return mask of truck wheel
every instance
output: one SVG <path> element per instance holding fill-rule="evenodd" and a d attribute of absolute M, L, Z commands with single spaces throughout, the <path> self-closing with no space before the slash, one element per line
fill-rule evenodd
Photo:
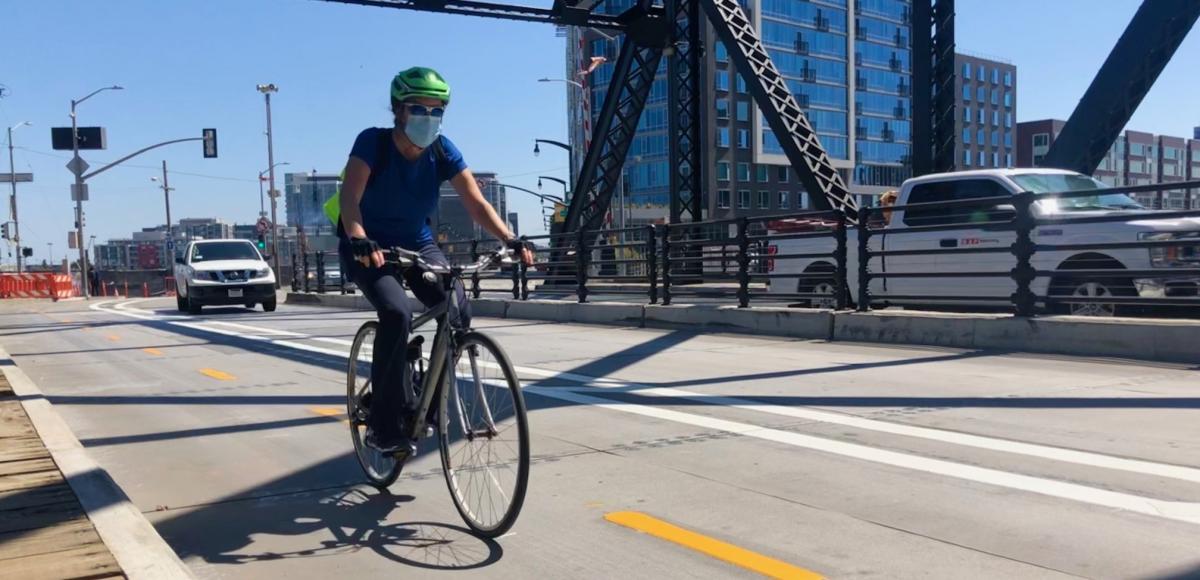
<path fill-rule="evenodd" d="M 277 301 L 276 297 L 272 297 L 263 301 L 262 305 L 264 312 L 272 312 L 276 310 L 277 305 Z"/>
<path fill-rule="evenodd" d="M 797 292 L 801 294 L 819 294 L 824 296 L 817 298 L 808 298 L 801 300 L 807 307 L 812 308 L 832 309 L 836 308 L 836 299 L 835 294 L 837 286 L 836 282 L 832 277 L 827 279 L 821 278 L 803 278 L 799 280 Z M 811 274 L 828 273 L 832 275 L 836 270 L 834 266 L 827 264 L 814 264 L 805 270 L 805 274 Z"/>
<path fill-rule="evenodd" d="M 197 315 L 201 313 L 202 307 L 200 304 L 195 301 L 193 293 L 189 286 L 185 304 L 187 313 L 193 315 Z"/>
<path fill-rule="evenodd" d="M 1121 297 L 1133 297 L 1137 295 L 1136 291 L 1128 281 L 1116 279 L 1073 279 L 1067 278 L 1053 283 L 1052 287 L 1059 289 L 1059 294 L 1066 294 L 1073 297 L 1090 298 Z M 1062 305 L 1059 312 L 1079 316 L 1110 317 L 1126 314 L 1130 309 L 1125 306 L 1111 303 L 1095 302 L 1087 303 L 1069 303 Z"/>

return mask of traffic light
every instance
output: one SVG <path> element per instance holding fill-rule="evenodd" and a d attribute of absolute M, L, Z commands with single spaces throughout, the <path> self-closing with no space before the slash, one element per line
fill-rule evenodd
<path fill-rule="evenodd" d="M 22 256 L 28 258 L 28 257 L 32 257 L 33 253 L 33 249 L 30 247 L 25 247 L 21 249 Z"/>
<path fill-rule="evenodd" d="M 0 225 L 0 232 L 2 232 L 2 237 L 5 241 L 10 239 L 10 223 L 6 222 Z"/>
<path fill-rule="evenodd" d="M 257 239 L 256 244 L 257 248 L 261 251 L 265 250 L 266 248 L 265 234 L 259 233 Z"/>

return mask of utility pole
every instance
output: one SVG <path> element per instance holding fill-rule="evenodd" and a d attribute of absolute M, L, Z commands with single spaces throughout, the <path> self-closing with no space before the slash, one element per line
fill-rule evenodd
<path fill-rule="evenodd" d="M 76 108 L 80 104 L 98 93 L 108 90 L 123 90 L 121 86 L 116 85 L 109 87 L 103 87 L 78 100 L 72 99 L 70 115 L 72 124 L 72 146 L 73 156 L 71 165 L 75 178 L 74 189 L 73 193 L 76 201 L 75 213 L 76 221 L 76 238 L 79 249 L 80 279 L 81 293 L 86 300 L 89 296 L 87 283 L 88 277 L 88 265 L 85 245 L 84 226 L 84 217 L 82 207 L 82 202 L 84 195 L 84 173 L 88 167 L 79 156 L 79 143 Z"/>
<path fill-rule="evenodd" d="M 8 146 L 9 152 L 11 194 L 10 203 L 10 211 L 14 225 L 14 233 L 13 240 L 17 248 L 16 259 L 17 273 L 22 273 L 23 261 L 21 241 L 19 230 L 19 219 L 17 205 L 17 193 L 14 157 L 13 130 L 20 127 L 32 125 L 27 121 L 7 129 Z"/>
<path fill-rule="evenodd" d="M 278 87 L 273 84 L 257 84 L 257 90 L 264 94 L 265 100 L 267 128 L 269 174 L 269 194 L 271 198 L 271 208 L 272 236 L 271 241 L 276 283 L 276 288 L 280 287 L 280 258 L 278 248 L 278 235 L 279 229 L 277 217 L 277 201 L 278 193 L 275 186 L 275 164 L 273 160 L 273 139 L 271 117 L 271 94 L 278 91 Z"/>
<path fill-rule="evenodd" d="M 170 210 L 169 192 L 174 189 L 169 187 L 168 178 L 167 163 L 163 159 L 162 166 L 162 188 L 164 192 L 164 196 L 166 217 L 166 240 L 164 244 L 164 268 L 169 271 L 172 267 L 173 259 L 174 240 L 172 228 L 172 222 Z"/>

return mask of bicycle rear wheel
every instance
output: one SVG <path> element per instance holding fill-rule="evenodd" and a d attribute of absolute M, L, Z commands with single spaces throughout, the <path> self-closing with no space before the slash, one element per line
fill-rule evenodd
<path fill-rule="evenodd" d="M 385 489 L 393 483 L 400 474 L 403 464 L 392 455 L 381 453 L 365 444 L 372 389 L 371 374 L 374 356 L 373 347 L 378 328 L 377 321 L 368 321 L 360 327 L 352 344 L 347 369 L 347 411 L 352 440 L 358 461 L 368 479 L 369 483 L 378 488 Z"/>
<path fill-rule="evenodd" d="M 439 417 L 439 440 L 445 477 L 456 508 L 468 526 L 478 535 L 491 538 L 504 534 L 514 523 L 523 505 L 528 482 L 530 457 L 528 425 L 525 406 L 515 371 L 504 352 L 492 339 L 476 332 L 469 332 L 460 340 L 440 396 Z"/>

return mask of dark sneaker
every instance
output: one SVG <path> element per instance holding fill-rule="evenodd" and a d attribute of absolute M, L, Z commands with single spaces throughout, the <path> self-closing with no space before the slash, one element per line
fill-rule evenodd
<path fill-rule="evenodd" d="M 365 439 L 365 444 L 382 454 L 396 454 L 415 455 L 416 451 L 416 446 L 411 442 L 407 442 L 401 437 L 384 437 L 378 436 L 373 432 L 369 432 Z"/>

